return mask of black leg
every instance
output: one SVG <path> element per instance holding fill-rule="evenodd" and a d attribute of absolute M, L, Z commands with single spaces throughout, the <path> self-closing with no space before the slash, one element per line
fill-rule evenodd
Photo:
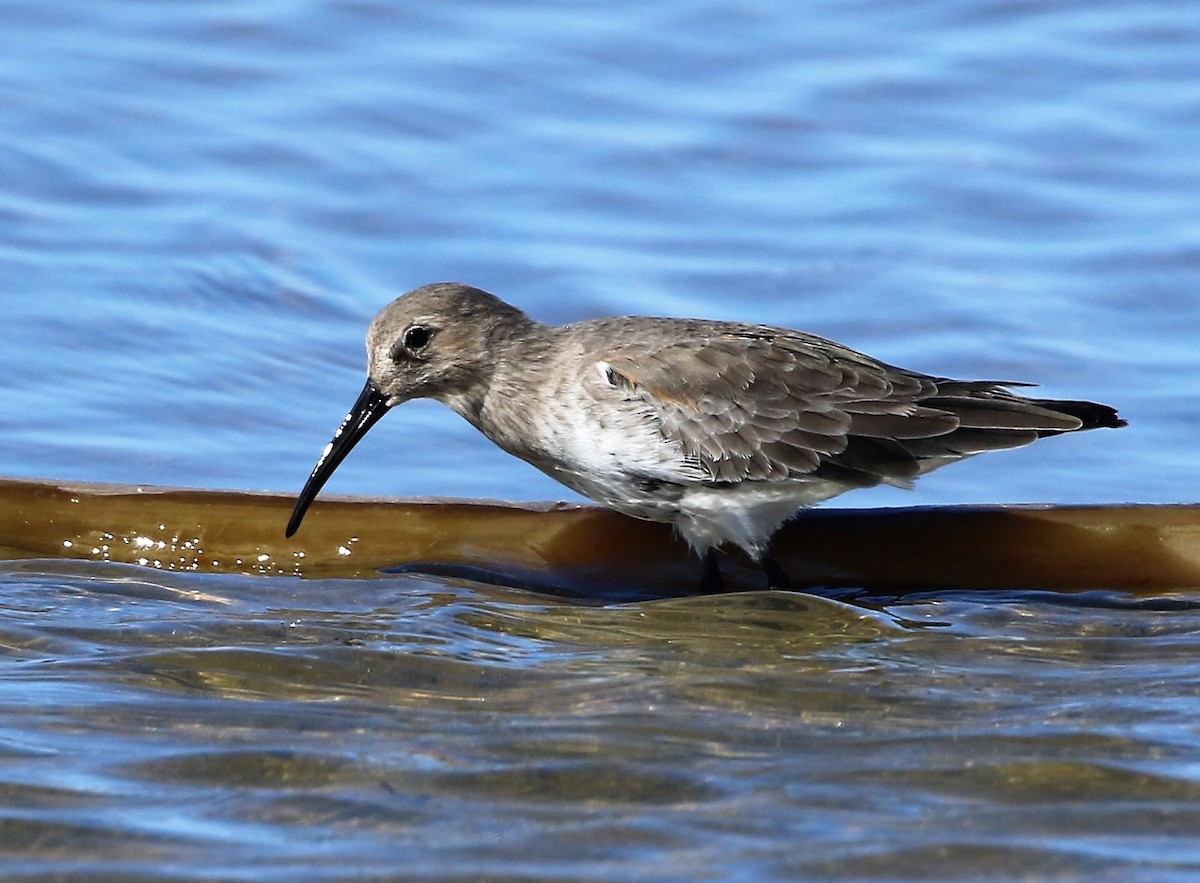
<path fill-rule="evenodd" d="M 717 550 L 713 547 L 709 547 L 705 552 L 702 559 L 703 563 L 703 569 L 700 581 L 699 590 L 703 594 L 718 593 L 723 590 L 724 581 L 719 568 Z"/>
<path fill-rule="evenodd" d="M 767 578 L 767 589 L 773 589 L 790 590 L 792 587 L 790 578 L 780 565 L 769 555 L 764 555 L 761 561 L 762 568 Z"/>

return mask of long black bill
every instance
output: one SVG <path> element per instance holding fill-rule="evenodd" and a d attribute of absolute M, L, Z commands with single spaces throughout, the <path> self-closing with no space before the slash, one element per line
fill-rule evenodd
<path fill-rule="evenodd" d="M 289 538 L 297 531 L 310 505 L 337 467 L 369 430 L 390 408 L 385 397 L 372 381 L 368 380 L 358 398 L 318 460 L 310 476 L 299 494 L 285 534 Z"/>

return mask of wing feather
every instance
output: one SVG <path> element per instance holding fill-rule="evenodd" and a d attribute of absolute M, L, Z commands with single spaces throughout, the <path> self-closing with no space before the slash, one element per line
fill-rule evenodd
<path fill-rule="evenodd" d="M 621 342 L 584 354 L 602 367 L 610 390 L 615 387 L 625 399 L 648 409 L 663 438 L 681 450 L 689 465 L 699 465 L 712 482 L 763 481 L 834 475 L 850 484 L 906 483 L 932 468 L 975 453 L 1026 444 L 1045 434 L 1075 430 L 1083 424 L 1077 415 L 1052 408 L 1055 403 L 1027 399 L 1006 388 L 1025 384 L 984 381 L 957 381 L 899 369 L 822 338 L 784 329 L 689 320 L 611 320 L 583 324 L 608 326 L 589 339 Z"/>

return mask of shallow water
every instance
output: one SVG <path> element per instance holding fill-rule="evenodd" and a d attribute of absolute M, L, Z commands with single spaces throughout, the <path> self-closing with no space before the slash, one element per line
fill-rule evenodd
<path fill-rule="evenodd" d="M 1200 858 L 1192 836 L 1200 817 L 1196 735 L 1200 611 L 1109 596 L 930 595 L 872 610 L 820 598 L 766 593 L 597 608 L 481 584 L 410 577 L 341 581 L 186 576 L 123 566 L 44 561 L 0 566 L 3 582 L 5 817 L 0 844 L 16 869 L 166 870 L 263 875 L 417 874 L 564 877 L 958 877 L 966 866 L 976 875 L 1136 879 L 1194 872 Z"/>
<path fill-rule="evenodd" d="M 294 491 L 361 386 L 365 323 L 394 294 L 426 281 L 453 277 L 493 290 L 549 321 L 631 312 L 740 318 L 806 328 L 904 365 L 936 373 L 1037 381 L 1048 396 L 1093 398 L 1119 406 L 1130 428 L 1056 440 L 940 470 L 909 494 L 883 489 L 847 495 L 842 505 L 1195 501 L 1200 311 L 1200 167 L 1200 23 L 1174 3 L 889 3 L 606 4 L 461 3 L 417 8 L 379 2 L 14 3 L 0 29 L 0 474 L 70 480 Z M 406 575 L 359 581 L 172 574 L 102 563 L 38 560 L 0 564 L 1 851 L 7 872 L 257 876 L 766 877 L 1187 879 L 1197 873 L 1196 596 L 944 592 L 854 601 L 766 593 L 601 607 L 452 578 Z M 330 492 L 533 499 L 571 498 L 549 479 L 495 451 L 443 408 L 412 403 L 376 428 L 329 484 Z"/>

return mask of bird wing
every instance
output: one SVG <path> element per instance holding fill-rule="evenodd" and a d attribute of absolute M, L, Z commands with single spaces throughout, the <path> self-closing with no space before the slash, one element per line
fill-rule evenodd
<path fill-rule="evenodd" d="M 903 485 L 932 468 L 973 453 L 1029 443 L 1042 433 L 1067 431 L 1081 427 L 1077 417 L 1041 408 L 992 381 L 953 381 L 895 368 L 823 338 L 783 329 L 681 320 L 675 334 L 642 334 L 631 324 L 621 343 L 596 356 L 600 380 L 628 400 L 651 409 L 663 437 L 681 448 L 690 465 L 698 464 L 714 482 L 781 480 L 815 474 L 869 486 L 883 481 Z"/>

